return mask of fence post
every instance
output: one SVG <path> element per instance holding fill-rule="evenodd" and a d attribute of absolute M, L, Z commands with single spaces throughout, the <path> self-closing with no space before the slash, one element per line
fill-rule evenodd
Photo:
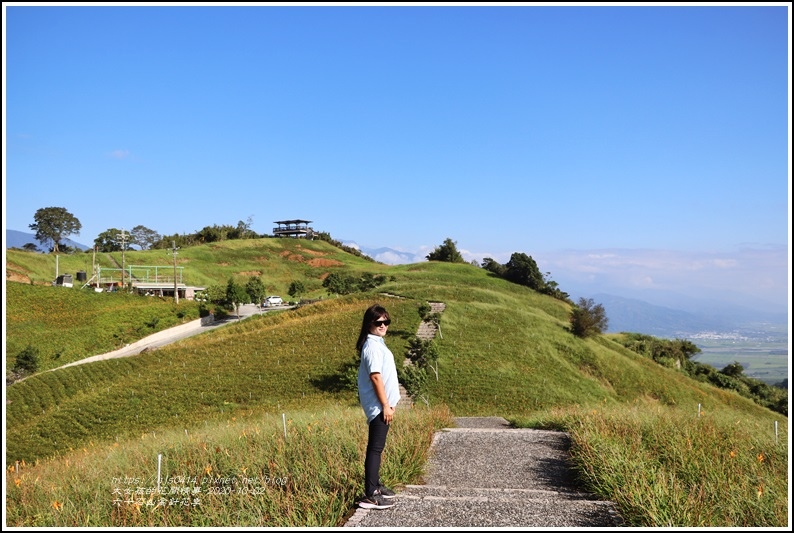
<path fill-rule="evenodd" d="M 161 473 L 161 464 L 162 454 L 158 454 L 158 458 L 157 477 L 157 492 L 159 495 L 160 491 Z"/>

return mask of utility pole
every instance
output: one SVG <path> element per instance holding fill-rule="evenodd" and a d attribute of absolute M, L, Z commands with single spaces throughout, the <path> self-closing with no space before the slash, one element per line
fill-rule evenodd
<path fill-rule="evenodd" d="M 128 236 L 125 232 L 123 228 L 122 228 L 120 233 L 116 239 L 119 239 L 122 250 L 122 266 L 121 285 L 122 291 L 125 290 L 124 274 L 125 264 L 125 259 L 126 239 Z"/>
<path fill-rule="evenodd" d="M 174 294 L 175 304 L 179 303 L 178 289 L 177 284 L 177 267 L 176 258 L 178 249 L 175 245 L 175 241 L 172 241 L 172 247 L 173 245 L 172 251 L 174 266 Z"/>

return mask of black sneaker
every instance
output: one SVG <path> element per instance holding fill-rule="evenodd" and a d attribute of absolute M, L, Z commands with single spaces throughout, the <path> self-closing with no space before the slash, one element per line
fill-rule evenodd
<path fill-rule="evenodd" d="M 358 502 L 359 507 L 366 509 L 386 509 L 394 506 L 394 502 L 387 500 L 380 492 L 376 492 L 376 493 L 370 496 L 366 496 Z"/>
<path fill-rule="evenodd" d="M 390 489 L 386 486 L 380 485 L 378 491 L 384 499 L 390 500 L 396 498 L 397 495 Z"/>

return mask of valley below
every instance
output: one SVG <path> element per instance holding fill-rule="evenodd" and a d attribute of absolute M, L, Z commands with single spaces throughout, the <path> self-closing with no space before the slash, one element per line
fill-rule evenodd
<path fill-rule="evenodd" d="M 788 377 L 789 361 L 788 327 L 784 324 L 778 325 L 759 323 L 740 327 L 730 331 L 704 331 L 685 336 L 703 351 L 692 358 L 694 361 L 711 366 L 719 370 L 732 363 L 737 362 L 743 366 L 745 375 L 772 385 L 778 384 Z"/>

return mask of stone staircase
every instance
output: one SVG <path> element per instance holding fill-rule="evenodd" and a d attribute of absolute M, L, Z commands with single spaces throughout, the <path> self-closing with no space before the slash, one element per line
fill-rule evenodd
<path fill-rule="evenodd" d="M 393 487 L 397 493 L 396 506 L 383 510 L 368 510 L 356 508 L 343 527 L 390 528 L 487 528 L 498 527 L 521 528 L 609 528 L 626 527 L 613 501 L 602 501 L 580 488 L 570 462 L 570 438 L 565 432 L 529 429 L 514 429 L 501 417 L 456 418 L 456 427 L 444 429 L 435 434 L 422 484 Z"/>
<path fill-rule="evenodd" d="M 435 339 L 439 329 L 435 323 L 424 319 L 420 324 L 416 334 L 418 338 L 424 341 Z M 413 407 L 413 400 L 401 383 L 400 388 L 401 399 L 397 406 L 398 409 L 403 408 L 409 408 Z M 441 302 L 429 302 L 431 309 L 431 314 L 444 312 L 445 304 Z M 404 363 L 407 367 L 413 363 L 409 359 L 405 359 Z"/>

